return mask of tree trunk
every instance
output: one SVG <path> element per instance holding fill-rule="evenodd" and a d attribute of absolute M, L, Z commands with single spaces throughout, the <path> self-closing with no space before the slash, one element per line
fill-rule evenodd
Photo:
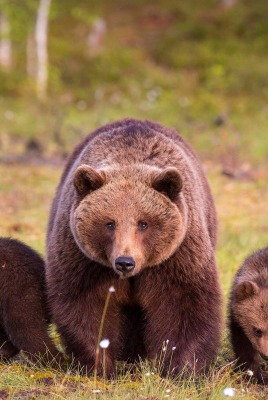
<path fill-rule="evenodd" d="M 31 80 L 35 80 L 37 74 L 36 72 L 37 70 L 36 65 L 37 67 L 36 54 L 36 49 L 34 36 L 32 32 L 30 33 L 29 33 L 27 38 L 26 57 L 26 67 L 27 73 L 29 77 Z"/>
<path fill-rule="evenodd" d="M 220 0 L 220 4 L 222 7 L 227 9 L 228 8 L 229 8 L 233 7 L 236 3 L 238 1 L 234 0 Z"/>
<path fill-rule="evenodd" d="M 0 13 L 0 64 L 2 68 L 6 70 L 10 70 L 12 65 L 12 49 L 10 37 L 10 26 L 9 21 L 6 15 L 2 13 Z"/>
<path fill-rule="evenodd" d="M 49 11 L 51 0 L 40 0 L 37 16 L 35 30 L 36 56 L 36 84 L 37 94 L 38 98 L 42 100 L 46 97 L 47 91 L 48 69 L 48 60 L 47 41 L 48 19 Z"/>
<path fill-rule="evenodd" d="M 92 58 L 96 56 L 100 53 L 103 43 L 104 39 L 107 29 L 105 20 L 101 18 L 98 18 L 94 23 L 91 30 L 90 34 L 89 34 L 87 39 L 88 55 L 91 59 Z"/>

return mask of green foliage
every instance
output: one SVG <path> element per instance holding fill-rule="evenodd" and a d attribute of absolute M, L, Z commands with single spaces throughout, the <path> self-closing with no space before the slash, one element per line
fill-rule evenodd
<path fill-rule="evenodd" d="M 267 2 L 260 0 L 255 1 L 241 0 L 231 9 L 226 10 L 220 9 L 216 1 L 199 2 L 198 8 L 194 0 L 183 2 L 167 1 L 146 2 L 134 1 L 128 3 L 118 0 L 111 5 L 109 1 L 89 2 L 69 0 L 63 3 L 55 0 L 52 3 L 49 32 L 50 67 L 57 77 L 61 90 L 71 90 L 72 94 L 79 97 L 81 90 L 93 86 L 113 84 L 125 88 L 126 77 L 129 82 L 135 80 L 138 85 L 141 69 L 144 75 L 150 75 L 152 70 L 164 67 L 168 69 L 168 75 L 180 74 L 186 78 L 189 72 L 195 75 L 194 88 L 189 87 L 190 91 L 200 85 L 210 92 L 221 94 L 235 94 L 267 96 L 267 92 L 263 94 L 267 78 L 266 70 L 267 60 L 268 31 L 266 17 L 268 10 Z M 14 39 L 17 43 L 17 51 L 26 51 L 26 39 L 34 24 L 37 2 L 32 0 L 24 0 L 20 2 L 13 0 L 5 4 L 9 15 Z M 93 23 L 99 16 L 107 22 L 107 33 L 102 52 L 94 60 L 87 57 L 86 39 Z M 24 70 L 24 75 L 17 84 L 18 94 L 25 78 L 25 57 L 21 59 L 9 79 L 12 80 L 18 70 Z M 50 90 L 53 95 L 57 94 L 51 80 Z M 165 81 L 166 72 L 162 70 L 162 80 Z M 184 90 L 181 86 L 177 89 Z"/>
<path fill-rule="evenodd" d="M 268 151 L 267 133 L 267 114 L 268 84 L 267 63 L 268 30 L 266 18 L 268 5 L 262 0 L 240 0 L 230 9 L 220 9 L 218 0 L 200 1 L 190 0 L 186 2 L 172 0 L 142 1 L 138 0 L 127 2 L 123 0 L 83 2 L 52 0 L 49 25 L 49 96 L 46 103 L 38 104 L 35 97 L 35 86 L 26 73 L 26 40 L 34 25 L 38 2 L 31 0 L 3 2 L 4 9 L 8 14 L 11 22 L 14 56 L 14 68 L 8 73 L 0 70 L 0 107 L 1 137 L 8 137 L 12 150 L 16 148 L 14 141 L 35 138 L 41 142 L 45 155 L 52 156 L 60 145 L 65 146 L 60 152 L 65 153 L 76 141 L 77 133 L 82 135 L 103 123 L 127 116 L 152 119 L 177 128 L 184 134 L 204 157 L 212 156 L 220 160 L 229 157 L 229 150 L 240 160 L 261 161 Z M 98 53 L 94 57 L 88 55 L 87 38 L 97 18 L 103 18 L 108 28 Z M 226 116 L 223 125 L 216 125 L 214 121 L 220 115 Z M 0 146 L 0 156 L 10 150 L 7 146 Z M 6 118 L 10 110 L 14 115 L 14 119 Z M 55 143 L 55 132 L 62 138 Z"/>
<path fill-rule="evenodd" d="M 21 44 L 26 41 L 27 35 L 30 33 L 34 26 L 38 2 L 35 0 L 22 0 L 24 1 L 16 0 L 1 0 L 1 10 L 4 10 L 9 19 L 11 27 L 11 37 L 16 46 L 16 49 L 19 49 Z"/>

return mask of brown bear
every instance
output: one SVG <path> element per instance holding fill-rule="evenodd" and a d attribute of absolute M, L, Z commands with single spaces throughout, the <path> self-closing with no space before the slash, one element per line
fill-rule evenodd
<path fill-rule="evenodd" d="M 93 370 L 101 319 L 109 288 L 113 286 L 116 290 L 111 296 L 101 337 L 110 339 L 110 345 L 106 351 L 106 375 L 113 375 L 116 360 L 135 360 L 138 356 L 154 360 L 163 357 L 162 372 L 176 374 L 206 371 L 218 348 L 221 328 L 221 294 L 215 257 L 215 250 L 217 226 L 215 208 L 209 187 L 198 158 L 176 131 L 152 122 L 132 119 L 125 119 L 105 126 L 88 136 L 74 151 L 68 160 L 53 202 L 48 226 L 46 272 L 49 305 L 68 354 L 74 356 L 75 360 L 89 372 Z M 98 364 L 98 373 L 102 374 L 102 367 Z"/>
<path fill-rule="evenodd" d="M 47 332 L 49 317 L 45 295 L 45 277 L 44 262 L 40 256 L 31 248 L 18 240 L 7 238 L 0 238 L 0 348 L 0 360 L 5 361 L 14 356 L 22 349 L 33 362 L 37 360 L 47 362 L 58 358 L 58 352 Z"/>
<path fill-rule="evenodd" d="M 268 246 L 254 253 L 246 259 L 238 271 L 235 277 L 231 293 L 229 307 L 229 322 L 232 344 L 237 360 L 237 366 L 241 367 L 242 369 L 252 371 L 255 378 L 261 383 L 268 384 L 268 374 L 261 370 L 260 355 L 264 360 L 268 360 Z"/>

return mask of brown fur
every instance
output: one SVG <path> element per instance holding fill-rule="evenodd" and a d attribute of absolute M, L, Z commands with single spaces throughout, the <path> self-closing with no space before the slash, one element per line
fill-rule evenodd
<path fill-rule="evenodd" d="M 51 361 L 56 356 L 58 352 L 47 333 L 47 327 L 49 320 L 49 315 L 46 307 L 44 262 L 36 252 L 26 245 L 16 240 L 7 238 L 0 238 L 0 348 L 0 360 L 7 360 L 16 355 L 21 349 L 25 352 L 31 360 Z"/>
<path fill-rule="evenodd" d="M 245 370 L 252 370 L 255 376 L 260 383 L 268 383 L 268 376 L 260 369 L 260 354 L 264 359 L 268 359 L 268 247 L 258 251 L 247 258 L 236 274 L 231 294 L 230 305 L 230 323 L 231 339 L 233 347 L 237 360 L 237 365 L 242 367 Z"/>
<path fill-rule="evenodd" d="M 47 279 L 49 302 L 54 319 L 63 338 L 67 352 L 89 371 L 93 369 L 100 322 L 109 287 L 113 285 L 117 291 L 111 296 L 102 336 L 109 338 L 111 343 L 106 352 L 106 374 L 113 374 L 116 359 L 135 359 L 138 355 L 154 359 L 159 356 L 164 342 L 168 340 L 163 369 L 164 374 L 170 368 L 173 374 L 181 372 L 184 367 L 191 372 L 205 370 L 209 365 L 218 348 L 220 333 L 220 309 L 221 299 L 215 257 L 215 249 L 217 224 L 213 200 L 199 161 L 190 148 L 176 132 L 153 122 L 127 119 L 103 127 L 87 137 L 74 151 L 68 161 L 52 204 L 47 235 Z M 116 270 L 116 259 L 121 256 L 130 257 L 135 260 L 135 269 L 124 276 Z"/>

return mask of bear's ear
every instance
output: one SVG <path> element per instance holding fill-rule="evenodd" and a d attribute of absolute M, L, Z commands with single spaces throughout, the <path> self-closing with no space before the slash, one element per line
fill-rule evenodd
<path fill-rule="evenodd" d="M 78 194 L 83 197 L 93 191 L 99 188 L 104 184 L 106 179 L 105 175 L 103 171 L 98 172 L 87 165 L 82 165 L 77 168 L 77 169 L 74 174 L 73 183 Z"/>
<path fill-rule="evenodd" d="M 156 191 L 160 192 L 168 197 L 171 201 L 175 201 L 182 188 L 182 181 L 181 177 L 179 173 L 176 168 L 170 167 L 164 170 L 160 173 L 153 179 L 152 186 Z"/>
<path fill-rule="evenodd" d="M 255 282 L 251 281 L 244 281 L 237 285 L 236 289 L 235 290 L 235 295 L 238 301 L 242 301 L 257 294 L 259 292 L 259 288 L 257 284 Z"/>

